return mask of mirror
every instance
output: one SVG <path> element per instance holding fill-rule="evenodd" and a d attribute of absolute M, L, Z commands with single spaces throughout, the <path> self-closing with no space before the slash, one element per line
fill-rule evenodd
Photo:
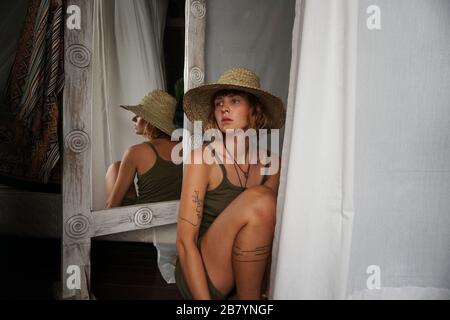
<path fill-rule="evenodd" d="M 105 189 L 105 176 L 109 168 L 116 172 L 109 173 L 108 190 L 110 194 L 117 174 L 118 165 L 112 169 L 111 164 L 121 160 L 127 149 L 148 140 L 143 134 L 142 128 L 135 130 L 135 124 L 132 120 L 136 114 L 119 107 L 122 105 L 137 105 L 151 90 L 160 89 L 175 96 L 178 87 L 178 98 L 181 99 L 184 55 L 184 1 L 168 0 L 153 0 L 149 1 L 135 0 L 120 1 L 95 1 L 94 6 L 93 47 L 92 136 L 92 187 L 91 210 L 103 210 L 109 197 Z M 170 160 L 170 152 L 165 148 L 156 147 L 164 160 Z M 177 126 L 182 127 L 179 114 L 183 112 L 179 103 L 175 117 L 172 121 L 178 121 Z M 134 202 L 127 196 L 121 205 L 130 205 Z M 112 206 L 120 206 L 117 202 Z M 148 165 L 144 170 L 151 169 Z"/>
<path fill-rule="evenodd" d="M 183 126 L 183 115 L 181 101 L 183 94 L 184 38 L 185 21 L 184 0 L 107 0 L 94 3 L 93 50 L 92 161 L 92 188 L 91 209 L 98 219 L 108 218 L 121 210 L 129 210 L 134 217 L 133 224 L 142 230 L 120 229 L 120 225 L 116 224 L 110 228 L 105 227 L 95 239 L 128 242 L 153 243 L 157 250 L 157 259 L 153 271 L 161 273 L 154 278 L 162 278 L 169 283 L 174 283 L 173 264 L 176 253 L 175 243 L 176 237 L 176 219 L 177 207 L 172 203 L 165 202 L 178 200 L 181 189 L 182 165 L 170 164 L 171 149 L 179 142 L 171 142 L 167 131 L 163 133 L 164 128 L 170 127 L 179 128 Z M 112 205 L 108 200 L 111 196 L 120 166 L 117 162 L 122 160 L 124 154 L 131 146 L 138 147 L 139 163 L 131 188 L 135 198 L 133 199 L 128 191 L 121 205 L 113 204 L 117 209 L 105 209 L 105 204 Z M 155 89 L 167 92 L 179 101 L 175 106 L 161 93 L 151 98 L 153 103 L 161 98 L 165 101 L 161 106 L 170 112 L 168 116 L 160 118 L 158 113 L 150 114 L 159 125 L 151 140 L 145 135 L 145 123 L 132 112 L 120 107 L 139 104 L 143 98 Z M 148 229 L 148 224 L 156 220 L 167 225 Z M 159 158 L 148 164 L 147 157 L 153 160 L 155 150 Z M 155 208 L 161 213 L 159 218 L 154 216 Z M 93 267 L 94 277 L 97 271 Z M 152 203 L 152 208 L 145 204 Z"/>
<path fill-rule="evenodd" d="M 120 159 L 127 148 L 140 143 L 144 140 L 134 133 L 131 112 L 121 109 L 119 105 L 136 105 L 153 89 L 164 89 L 172 93 L 176 82 L 183 77 L 184 45 L 184 0 L 94 0 L 69 0 L 67 4 L 68 21 L 65 33 L 65 51 L 66 85 L 64 89 L 64 111 L 63 132 L 65 144 L 64 152 L 63 209 L 62 298 L 90 299 L 90 264 L 91 240 L 103 236 L 120 241 L 155 242 L 154 227 L 168 226 L 168 237 L 158 237 L 158 243 L 175 242 L 175 226 L 178 209 L 178 200 L 147 203 L 105 209 L 105 173 L 110 164 Z M 180 108 L 178 110 L 176 119 L 180 120 Z M 80 23 L 69 24 L 69 20 Z"/>

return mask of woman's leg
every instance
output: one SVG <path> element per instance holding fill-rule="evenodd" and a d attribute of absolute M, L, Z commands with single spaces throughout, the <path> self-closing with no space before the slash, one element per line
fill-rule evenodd
<path fill-rule="evenodd" d="M 261 299 L 261 287 L 264 273 L 271 251 L 275 222 L 276 195 L 272 190 L 264 186 L 256 186 L 248 189 L 231 202 L 212 224 L 202 239 L 201 247 L 203 259 L 209 276 L 215 287 L 223 293 L 228 293 L 236 283 L 237 299 Z"/>
<path fill-rule="evenodd" d="M 117 161 L 110 165 L 107 171 L 105 178 L 105 184 L 106 198 L 108 198 L 112 192 L 116 181 L 118 176 L 119 170 L 121 163 L 121 161 Z M 132 183 L 125 196 L 125 197 L 130 198 L 136 198 L 137 196 L 136 190 L 134 184 L 135 183 Z"/>

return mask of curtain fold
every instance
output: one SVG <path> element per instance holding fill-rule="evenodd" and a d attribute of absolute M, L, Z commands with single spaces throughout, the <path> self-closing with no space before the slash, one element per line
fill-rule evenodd
<path fill-rule="evenodd" d="M 297 0 L 296 7 L 287 119 L 278 207 L 278 215 L 272 271 L 272 299 L 448 299 L 450 295 L 450 202 L 448 196 L 450 185 L 449 165 L 450 135 L 449 89 L 450 69 L 449 42 L 444 40 L 450 36 L 450 3 L 445 0 L 425 2 L 417 0 L 379 1 L 375 4 L 369 0 L 351 1 Z"/>
<path fill-rule="evenodd" d="M 296 0 L 296 18 L 294 27 L 291 75 L 285 143 L 283 149 L 281 186 L 279 193 L 277 227 L 274 245 L 273 269 L 271 283 L 273 299 L 341 299 L 345 297 L 350 250 L 353 215 L 353 172 L 356 44 L 357 27 L 356 23 L 358 3 L 354 0 L 344 2 L 323 0 L 307 1 Z"/>

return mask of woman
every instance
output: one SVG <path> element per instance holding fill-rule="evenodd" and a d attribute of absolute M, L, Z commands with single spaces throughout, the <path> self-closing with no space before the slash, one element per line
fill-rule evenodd
<path fill-rule="evenodd" d="M 221 141 L 215 141 L 207 146 L 202 146 L 201 153 L 211 146 L 215 151 L 216 163 L 186 164 L 180 205 L 177 235 L 177 249 L 179 257 L 176 268 L 176 279 L 179 290 L 186 299 L 224 299 L 235 289 L 237 299 L 261 299 L 264 275 L 269 266 L 275 222 L 276 197 L 279 183 L 279 173 L 269 176 L 260 174 L 261 163 L 250 164 L 246 145 L 245 163 L 238 164 L 228 147 L 220 148 Z M 191 121 L 204 121 L 206 128 L 216 127 L 224 134 L 227 130 L 277 128 L 283 127 L 286 112 L 280 99 L 260 89 L 259 80 L 256 74 L 249 70 L 240 68 L 234 68 L 225 72 L 217 83 L 198 87 L 186 93 L 184 100 L 184 110 Z M 198 150 L 194 150 L 190 156 L 194 156 Z"/>
<path fill-rule="evenodd" d="M 118 206 L 174 200 L 178 200 L 180 196 L 182 177 L 182 164 L 174 164 L 171 160 L 172 148 L 178 143 L 171 141 L 171 134 L 175 129 L 173 122 L 176 106 L 176 100 L 168 94 L 160 90 L 155 90 L 150 93 L 136 106 L 121 106 L 135 114 L 133 120 L 136 134 L 144 136 L 149 140 L 143 143 L 131 146 L 124 154 L 122 160 L 111 165 L 107 172 L 105 181 L 107 200 L 106 207 L 110 208 Z M 134 180 L 137 175 L 138 192 L 136 192 Z"/>

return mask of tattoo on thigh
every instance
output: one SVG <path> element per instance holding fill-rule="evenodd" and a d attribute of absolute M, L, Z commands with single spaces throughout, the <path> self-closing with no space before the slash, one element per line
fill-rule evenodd
<path fill-rule="evenodd" d="M 192 200 L 193 202 L 196 206 L 195 210 L 196 212 L 196 216 L 197 218 L 195 222 L 190 221 L 182 217 L 180 217 L 180 219 L 196 227 L 197 226 L 198 226 L 202 216 L 203 202 L 204 201 L 199 198 L 199 191 L 197 190 L 195 190 L 193 195 L 192 196 Z"/>
<path fill-rule="evenodd" d="M 245 250 L 235 245 L 233 248 L 233 260 L 239 262 L 257 262 L 266 260 L 270 255 L 271 253 L 271 249 L 272 245 L 268 243 L 268 245 L 257 247 L 253 249 L 247 250 Z"/>

